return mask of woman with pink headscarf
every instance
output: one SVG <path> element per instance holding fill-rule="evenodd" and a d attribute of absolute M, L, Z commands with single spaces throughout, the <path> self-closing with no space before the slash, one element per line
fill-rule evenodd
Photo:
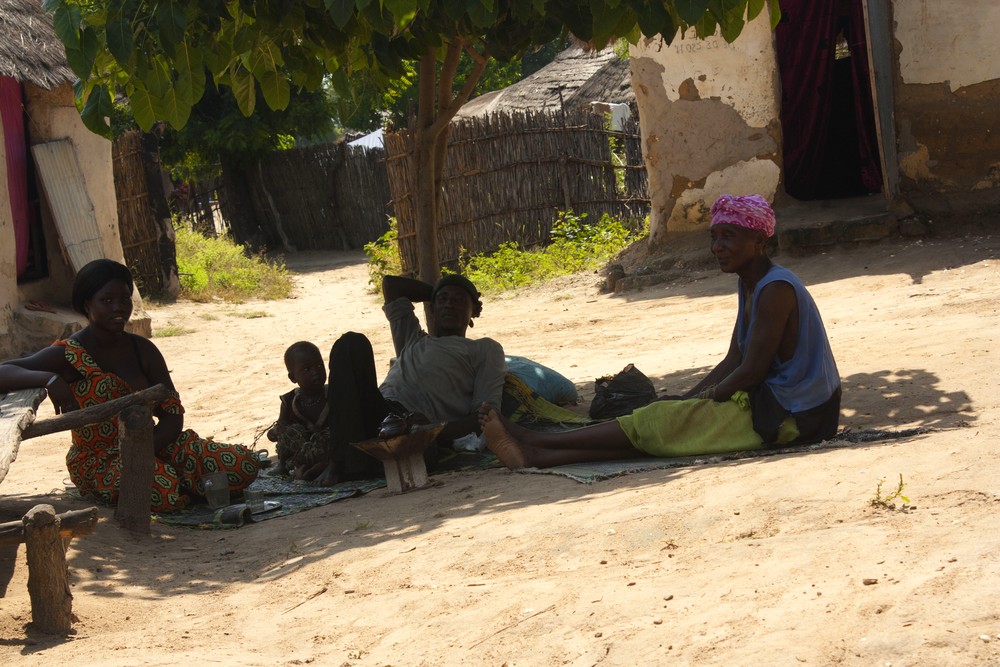
<path fill-rule="evenodd" d="M 664 457 L 703 455 L 815 442 L 835 436 L 838 424 L 841 392 L 839 374 L 818 309 L 802 282 L 790 271 L 772 262 L 765 252 L 767 239 L 774 234 L 775 216 L 768 202 L 758 195 L 740 196 L 722 195 L 712 207 L 711 249 L 723 272 L 738 275 L 738 313 L 727 355 L 708 375 L 685 395 L 664 397 L 615 420 L 575 430 L 555 433 L 530 431 L 508 421 L 487 405 L 479 413 L 488 448 L 509 468 L 546 467 L 584 462 L 626 459 L 646 455 Z"/>

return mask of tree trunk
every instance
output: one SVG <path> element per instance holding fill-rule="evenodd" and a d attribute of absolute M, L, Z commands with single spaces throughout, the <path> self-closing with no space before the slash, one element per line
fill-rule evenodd
<path fill-rule="evenodd" d="M 438 247 L 438 197 L 435 188 L 439 180 L 435 170 L 435 109 L 434 96 L 436 85 L 436 55 L 432 49 L 420 60 L 418 113 L 413 134 L 413 162 L 410 172 L 414 174 L 415 198 L 415 235 L 417 247 L 417 278 L 433 285 L 440 276 L 440 265 Z"/>
<path fill-rule="evenodd" d="M 449 124 L 461 106 L 469 99 L 487 64 L 489 55 L 476 53 L 459 37 L 450 41 L 443 63 L 438 71 L 436 49 L 430 48 L 420 61 L 418 84 L 418 111 L 416 121 L 412 126 L 413 148 L 411 168 L 415 193 L 414 222 L 417 251 L 417 275 L 423 281 L 434 284 L 440 276 L 440 261 L 438 240 L 443 192 L 443 183 Z M 453 92 L 452 87 L 460 56 L 464 50 L 477 61 L 459 92 Z"/>
<path fill-rule="evenodd" d="M 158 127 L 151 132 L 143 132 L 140 139 L 148 200 L 151 212 L 156 225 L 158 253 L 159 257 L 161 290 L 164 294 L 175 298 L 179 292 L 179 284 L 175 237 L 171 213 L 167 200 L 165 177 L 160 158 L 159 139 L 162 129 Z"/>
<path fill-rule="evenodd" d="M 417 249 L 418 278 L 433 285 L 438 279 L 440 274 L 438 242 L 437 196 L 433 171 L 433 157 L 432 146 L 420 132 L 415 136 L 414 167 L 416 192 L 415 221 L 415 229 Z"/>

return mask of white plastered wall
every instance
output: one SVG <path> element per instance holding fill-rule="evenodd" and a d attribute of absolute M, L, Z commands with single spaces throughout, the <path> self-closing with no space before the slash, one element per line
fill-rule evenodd
<path fill-rule="evenodd" d="M 120 262 L 125 260 L 119 233 L 111 142 L 87 129 L 83 123 L 76 108 L 71 87 L 67 85 L 49 91 L 26 83 L 24 88 L 30 145 L 65 139 L 73 144 L 88 196 L 93 207 L 104 256 Z M 66 264 L 59 246 L 57 233 L 48 219 L 43 224 L 48 254 L 49 278 L 15 287 L 14 303 L 38 300 L 57 306 L 68 306 L 73 276 L 73 269 Z M 133 296 L 134 310 L 129 329 L 147 337 L 151 335 L 151 322 L 137 290 Z M 13 344 L 23 348 L 25 331 L 21 329 L 15 332 Z M 71 311 L 65 310 L 67 318 L 78 319 Z M 46 321 L 38 326 L 51 326 Z M 61 311 L 57 319 L 65 319 Z"/>
<path fill-rule="evenodd" d="M 1000 4 L 995 0 L 897 0 L 893 3 L 894 37 L 898 45 L 899 80 L 908 93 L 896 107 L 899 141 L 899 171 L 916 185 L 942 190 L 1000 190 L 1000 110 L 998 95 L 1000 78 Z M 930 119 L 936 116 L 942 120 L 939 124 Z M 939 92 L 946 87 L 951 96 Z"/>
<path fill-rule="evenodd" d="M 643 151 L 649 177 L 651 204 L 651 242 L 657 243 L 667 231 L 692 231 L 705 228 L 709 206 L 720 194 L 761 194 L 772 201 L 780 183 L 779 110 L 778 73 L 769 18 L 766 11 L 749 23 L 731 45 L 718 35 L 699 41 L 692 31 L 667 46 L 659 37 L 643 40 L 631 50 L 632 81 L 639 109 Z"/>
<path fill-rule="evenodd" d="M 907 0 L 903 2 L 897 0 L 893 5 L 893 16 L 895 23 L 895 37 L 901 48 L 899 56 L 900 75 L 903 82 L 919 84 L 947 83 L 953 92 L 965 86 L 1000 78 L 1000 4 L 993 0 Z"/>
<path fill-rule="evenodd" d="M 67 87 L 50 92 L 28 86 L 26 92 L 29 116 L 31 120 L 31 143 L 35 144 L 60 139 L 67 139 L 74 145 L 86 185 L 87 193 L 91 201 L 98 224 L 105 257 L 121 262 L 124 258 L 118 227 L 117 208 L 114 180 L 111 142 L 87 129 L 84 125 L 74 104 L 71 90 Z"/>

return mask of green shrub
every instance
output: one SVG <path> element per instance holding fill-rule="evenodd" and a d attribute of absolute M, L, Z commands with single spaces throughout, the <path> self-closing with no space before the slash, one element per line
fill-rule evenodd
<path fill-rule="evenodd" d="M 292 278 L 282 260 L 269 260 L 261 255 L 248 255 L 241 245 L 236 244 L 227 237 L 211 238 L 204 236 L 181 225 L 176 231 L 176 247 L 181 296 L 197 301 L 206 301 L 217 298 L 229 301 L 242 301 L 248 298 L 271 299 L 287 298 L 292 288 Z"/>
<path fill-rule="evenodd" d="M 481 291 L 494 293 L 543 282 L 554 277 L 599 268 L 627 246 L 648 234 L 648 222 L 641 230 L 628 229 L 621 221 L 606 214 L 595 224 L 587 224 L 586 214 L 576 215 L 571 212 L 561 212 L 551 231 L 551 243 L 543 248 L 524 249 L 515 241 L 504 243 L 493 252 L 464 257 L 459 263 L 459 271 L 469 277 Z M 391 217 L 389 230 L 378 239 L 363 246 L 369 261 L 369 282 L 373 290 L 379 290 L 384 275 L 398 275 L 402 272 L 398 244 L 396 221 Z"/>
<path fill-rule="evenodd" d="M 376 240 L 364 245 L 364 250 L 368 258 L 369 283 L 373 292 L 381 289 L 382 278 L 387 275 L 400 275 L 402 271 L 402 266 L 399 252 L 398 241 L 397 223 L 395 217 L 389 217 L 389 229 Z"/>
<path fill-rule="evenodd" d="M 521 249 L 516 242 L 505 243 L 493 253 L 470 256 L 459 264 L 461 271 L 483 291 L 496 292 L 542 282 L 558 276 L 599 268 L 627 246 L 648 234 L 648 226 L 636 231 L 628 228 L 620 221 L 606 214 L 595 224 L 586 224 L 586 214 L 576 215 L 570 212 L 561 212 L 551 231 L 552 244 L 540 249 Z"/>

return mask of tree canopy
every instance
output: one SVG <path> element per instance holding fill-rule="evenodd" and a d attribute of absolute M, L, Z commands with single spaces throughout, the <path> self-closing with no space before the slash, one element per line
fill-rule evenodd
<path fill-rule="evenodd" d="M 66 47 L 68 63 L 81 80 L 77 90 L 84 120 L 92 130 L 107 134 L 113 94 L 127 95 L 139 126 L 148 130 L 157 119 L 183 128 L 210 80 L 229 88 L 245 116 L 254 113 L 259 93 L 268 107 L 281 110 L 288 105 L 293 89 L 317 90 L 328 74 L 340 91 L 351 90 L 351 75 L 364 70 L 377 86 L 409 75 L 406 63 L 421 60 L 431 50 L 441 60 L 456 41 L 468 52 L 505 61 L 566 32 L 599 47 L 620 36 L 635 43 L 641 35 L 661 34 L 668 42 L 688 26 L 695 26 L 700 36 L 714 34 L 717 28 L 730 41 L 770 2 L 776 11 L 777 0 L 386 0 L 58 0 L 45 0 L 46 9 L 53 13 L 56 31 Z"/>
<path fill-rule="evenodd" d="M 364 131 L 371 131 L 387 125 L 398 128 L 404 128 L 417 105 L 418 89 L 417 62 L 409 61 L 404 63 L 405 74 L 387 83 L 372 81 L 371 70 L 351 75 L 350 91 L 337 91 L 338 119 L 345 129 Z M 499 90 L 518 82 L 550 63 L 567 45 L 567 39 L 558 38 L 542 46 L 534 48 L 522 55 L 505 62 L 490 59 L 480 78 L 473 95 Z M 461 88 L 475 67 L 476 60 L 463 51 L 456 71 L 454 86 Z"/>
<path fill-rule="evenodd" d="M 270 109 L 286 109 L 293 89 L 317 90 L 328 79 L 341 94 L 349 94 L 353 82 L 362 78 L 380 87 L 413 75 L 410 65 L 416 63 L 418 99 L 409 134 L 419 278 L 433 283 L 440 274 L 437 233 L 449 123 L 470 95 L 492 59 L 504 62 L 567 33 L 597 49 L 620 37 L 636 44 L 642 35 L 659 35 L 668 43 L 692 26 L 699 38 L 721 33 L 727 41 L 734 41 L 746 24 L 770 5 L 772 23 L 779 19 L 778 0 L 377 0 L 44 0 L 46 9 L 53 13 L 56 33 L 65 45 L 68 63 L 81 80 L 76 91 L 84 123 L 95 132 L 110 135 L 106 119 L 112 113 L 112 95 L 125 94 L 140 127 L 147 130 L 159 119 L 178 129 L 188 122 L 193 106 L 204 96 L 208 80 L 230 89 L 242 114 L 253 115 L 259 94 Z M 474 63 L 464 77 L 456 77 L 464 55 Z"/>

